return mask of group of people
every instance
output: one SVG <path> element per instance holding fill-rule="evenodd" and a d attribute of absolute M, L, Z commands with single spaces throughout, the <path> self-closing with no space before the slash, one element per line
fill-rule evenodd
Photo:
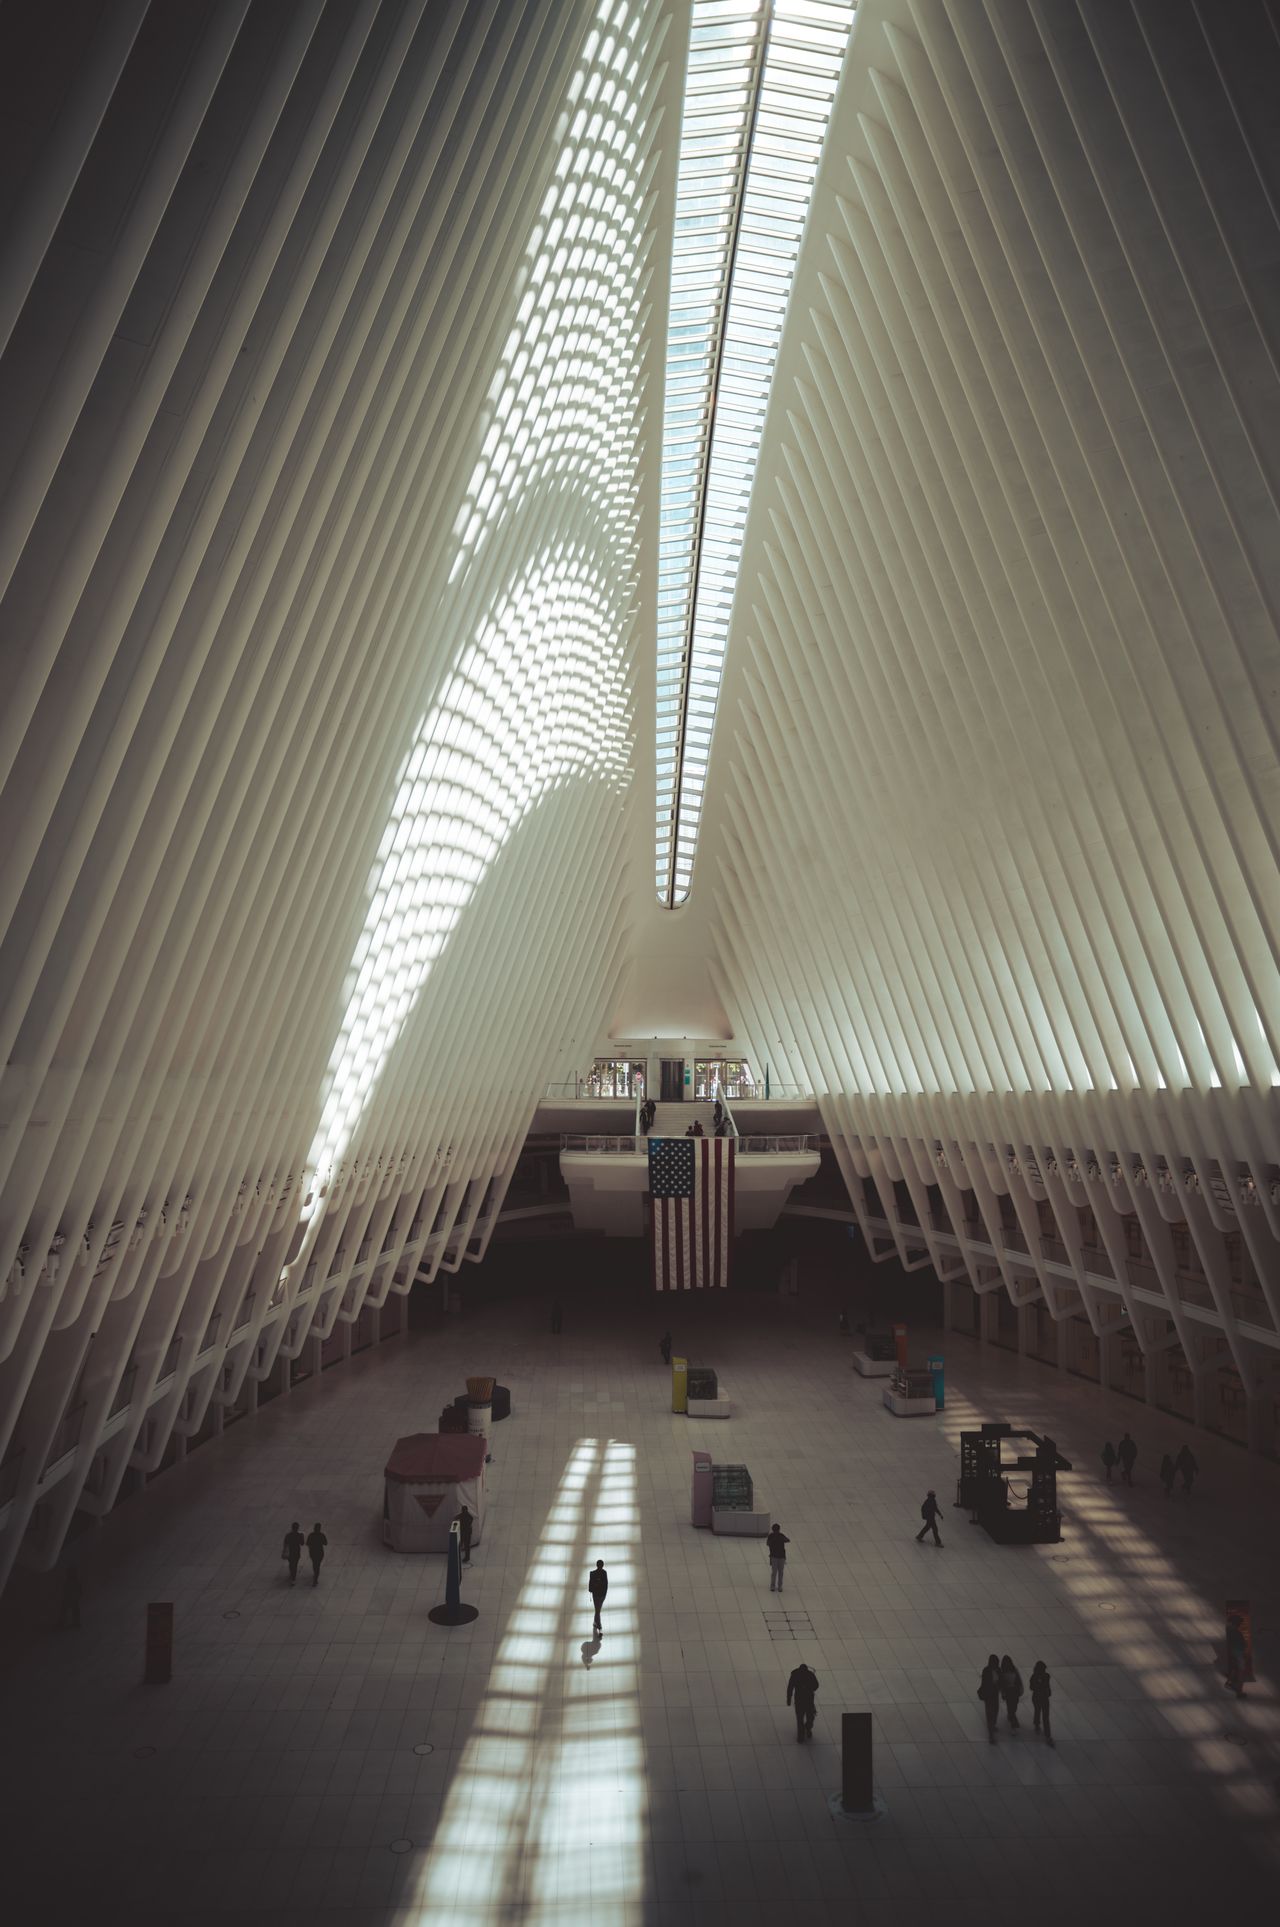
<path fill-rule="evenodd" d="M 647 1137 L 651 1132 L 656 1113 L 656 1100 L 646 1098 L 641 1104 L 639 1112 L 639 1123 L 640 1133 Z M 713 1133 L 717 1138 L 732 1135 L 732 1126 L 718 1098 L 713 1108 Z M 702 1138 L 706 1134 L 700 1121 L 696 1117 L 686 1129 L 684 1136 Z"/>
<path fill-rule="evenodd" d="M 1172 1496 L 1175 1482 L 1180 1476 L 1184 1497 L 1188 1498 L 1200 1467 L 1188 1445 L 1184 1443 L 1175 1457 L 1166 1452 L 1161 1463 L 1159 1476 L 1167 1498 Z M 1138 1454 L 1137 1444 L 1126 1430 L 1117 1445 L 1108 1440 L 1104 1444 L 1101 1455 L 1108 1483 L 1112 1483 L 1114 1468 L 1119 1465 L 1123 1482 L 1132 1487 L 1134 1468 Z"/>
<path fill-rule="evenodd" d="M 1167 1499 L 1172 1496 L 1175 1479 L 1181 1479 L 1184 1498 L 1189 1498 L 1194 1480 L 1199 1470 L 1198 1462 L 1188 1446 L 1184 1442 L 1175 1458 L 1166 1452 L 1163 1457 L 1160 1469 L 1160 1477 Z"/>
<path fill-rule="evenodd" d="M 313 1573 L 313 1586 L 318 1586 L 320 1571 L 328 1541 L 318 1521 L 305 1539 L 301 1533 L 299 1523 L 294 1521 L 284 1537 L 281 1557 L 288 1563 L 289 1581 L 291 1585 L 295 1584 L 304 1544 L 309 1556 Z"/>
<path fill-rule="evenodd" d="M 986 1716 L 989 1743 L 995 1744 L 1000 1705 L 1004 1703 L 1009 1729 L 1019 1731 L 1018 1705 L 1025 1692 L 1021 1674 L 1009 1654 L 999 1657 L 991 1653 L 981 1675 L 977 1696 L 983 1703 Z M 1050 1717 L 1051 1679 L 1044 1661 L 1037 1661 L 1030 1676 L 1030 1689 L 1034 1718 L 1034 1730 L 1041 1732 L 1049 1746 L 1054 1747 Z"/>
<path fill-rule="evenodd" d="M 791 1674 L 787 1683 L 786 1704 L 795 1710 L 798 1743 L 812 1738 L 816 1714 L 815 1696 L 819 1686 L 818 1677 L 806 1663 L 800 1663 Z M 602 1558 L 589 1573 L 588 1589 L 593 1611 L 593 1635 L 602 1637 L 602 1612 L 608 1589 L 608 1573 Z M 777 1590 L 781 1590 L 782 1569 L 785 1565 L 787 1539 L 775 1523 L 769 1538 L 772 1589 L 772 1575 L 778 1578 Z"/>
<path fill-rule="evenodd" d="M 284 1537 L 281 1557 L 287 1562 L 290 1586 L 295 1584 L 304 1547 L 309 1556 L 313 1574 L 313 1586 L 318 1586 L 320 1572 L 328 1542 L 319 1521 L 315 1523 L 310 1533 L 305 1537 L 301 1534 L 299 1522 L 293 1521 Z M 463 1562 L 469 1562 L 474 1518 L 464 1502 L 455 1521 L 459 1525 L 460 1551 Z M 79 1623 L 78 1605 L 79 1591 L 77 1581 L 76 1612 L 75 1624 Z"/>

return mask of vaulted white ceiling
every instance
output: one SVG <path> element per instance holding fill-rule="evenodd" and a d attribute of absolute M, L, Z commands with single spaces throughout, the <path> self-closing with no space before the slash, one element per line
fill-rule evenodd
<path fill-rule="evenodd" d="M 1065 1214 L 1105 1188 L 1117 1209 L 1190 1222 L 1209 1269 L 1227 1235 L 1245 1236 L 1269 1328 L 1244 1320 L 1226 1279 L 1193 1314 L 1223 1337 L 1249 1386 L 1280 1325 L 1277 646 L 1277 48 L 1259 11 L 1090 0 L 864 0 L 835 102 L 764 419 L 687 904 L 654 901 L 655 689 L 664 372 L 688 0 L 219 0 L 203 11 L 120 0 L 67 38 L 33 5 L 12 26 L 0 320 L 0 773 L 5 841 L 0 853 L 0 1560 L 54 1557 L 76 1506 L 109 1507 L 125 1471 L 341 1320 L 481 1251 L 540 1093 L 615 1030 L 721 1032 L 817 1095 L 847 1175 L 1052 1201 Z M 1068 1270 L 1041 1290 L 1055 1315 L 1093 1302 Z M 1182 1320 L 1172 1269 L 1151 1289 Z"/>

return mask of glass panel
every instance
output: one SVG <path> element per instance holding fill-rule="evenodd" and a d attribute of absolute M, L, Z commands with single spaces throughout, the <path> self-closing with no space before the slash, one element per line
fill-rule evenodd
<path fill-rule="evenodd" d="M 768 393 L 823 139 L 854 16 L 850 0 L 694 0 L 678 174 L 661 488 L 662 531 L 657 676 L 662 703 L 658 790 L 666 805 L 660 814 L 655 884 L 661 901 L 678 904 L 688 895 L 721 670 Z M 674 768 L 670 750 L 670 690 L 677 679 L 681 694 Z"/>

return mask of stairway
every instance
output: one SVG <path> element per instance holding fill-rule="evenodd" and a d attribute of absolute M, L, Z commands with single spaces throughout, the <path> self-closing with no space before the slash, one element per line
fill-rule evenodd
<path fill-rule="evenodd" d="M 713 1105 L 708 1102 L 667 1102 L 657 1104 L 654 1121 L 650 1131 L 650 1136 L 683 1136 L 696 1118 L 701 1123 L 704 1134 L 709 1137 L 714 1135 Z"/>

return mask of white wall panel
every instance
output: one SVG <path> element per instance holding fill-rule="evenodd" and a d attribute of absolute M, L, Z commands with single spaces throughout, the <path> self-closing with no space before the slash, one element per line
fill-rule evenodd
<path fill-rule="evenodd" d="M 1279 1339 L 1280 998 L 1277 970 L 1278 501 L 1275 132 L 1262 75 L 1280 83 L 1280 55 L 1262 9 L 1097 0 L 865 0 L 837 99 L 773 395 L 735 612 L 700 879 L 714 900 L 715 979 L 745 1050 L 816 1090 L 875 1250 L 963 1265 L 975 1287 L 1042 1299 L 1055 1319 L 1083 1310 L 1098 1329 L 1130 1313 L 1144 1344 L 1163 1344 L 1168 1309 L 1200 1379 L 1228 1355 L 1254 1408 Z M 1125 1255 L 1125 1219 L 1187 1226 L 1209 1289 L 1190 1311 L 1170 1254 L 1143 1283 Z M 893 1180 L 980 1206 L 986 1260 L 904 1217 Z M 1102 1247 L 1061 1274 L 1044 1256 L 1039 1202 L 1054 1206 L 1057 1243 L 1080 1245 L 1079 1213 L 1093 1211 Z M 1244 1240 L 1249 1284 L 1233 1290 L 1226 1254 Z M 1010 1257 L 1002 1196 L 1027 1255 Z M 857 1192 L 875 1178 L 887 1223 Z"/>
<path fill-rule="evenodd" d="M 656 493 L 644 458 L 661 416 L 661 365 L 647 323 L 666 298 L 660 212 L 670 197 L 668 11 L 658 0 L 217 1 L 206 9 L 120 7 L 68 78 L 32 16 L 20 41 L 47 118 L 31 122 L 7 248 L 18 305 L 1 366 L 0 577 L 4 653 L 0 1136 L 0 1561 L 54 1558 L 76 1507 L 109 1507 L 130 1464 L 142 1468 L 336 1324 L 483 1250 L 537 1097 L 605 1022 L 623 969 L 641 554 L 656 537 Z"/>

